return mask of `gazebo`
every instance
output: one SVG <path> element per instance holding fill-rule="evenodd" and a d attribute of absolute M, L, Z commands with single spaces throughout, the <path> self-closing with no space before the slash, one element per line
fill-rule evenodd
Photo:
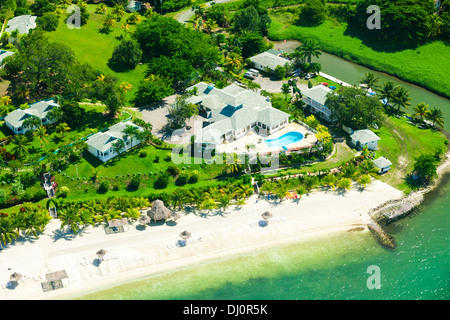
<path fill-rule="evenodd" d="M 147 215 L 152 219 L 156 221 L 161 220 L 166 220 L 172 216 L 172 211 L 167 208 L 164 204 L 164 202 L 158 199 L 152 202 L 152 207 L 147 211 Z"/>
<path fill-rule="evenodd" d="M 180 233 L 180 237 L 184 240 L 189 239 L 187 238 L 191 237 L 191 233 L 185 230 L 186 231 L 184 231 Z"/>
<path fill-rule="evenodd" d="M 69 278 L 65 270 L 61 270 L 56 272 L 48 273 L 45 275 L 46 279 L 46 281 L 41 283 L 43 291 L 45 292 L 62 288 L 70 283 L 69 282 L 68 280 Z"/>
<path fill-rule="evenodd" d="M 113 219 L 108 221 L 108 226 L 106 229 L 106 234 L 113 233 L 128 231 L 129 226 L 127 218 L 124 218 L 120 219 Z"/>
<path fill-rule="evenodd" d="M 22 274 L 15 272 L 14 273 L 10 275 L 10 281 L 13 282 L 18 283 L 19 280 L 23 277 Z"/>
<path fill-rule="evenodd" d="M 265 212 L 260 216 L 266 221 L 274 216 L 269 212 L 267 211 Z"/>

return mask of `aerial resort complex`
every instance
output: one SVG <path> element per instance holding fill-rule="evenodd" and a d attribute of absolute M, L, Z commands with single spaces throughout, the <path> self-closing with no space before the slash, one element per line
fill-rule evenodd
<path fill-rule="evenodd" d="M 194 300 L 295 300 L 448 299 L 448 202 L 450 82 L 449 1 L 420 0 L 332 1 L 308 0 L 170 0 L 145 2 L 126 0 L 9 0 L 0 2 L 0 300 L 78 299 L 83 300 L 191 300 L 184 314 L 200 312 Z M 368 6 L 380 8 L 383 19 L 368 14 Z M 179 316 L 180 310 L 174 307 L 167 314 Z M 242 313 L 236 306 L 230 313 Z"/>

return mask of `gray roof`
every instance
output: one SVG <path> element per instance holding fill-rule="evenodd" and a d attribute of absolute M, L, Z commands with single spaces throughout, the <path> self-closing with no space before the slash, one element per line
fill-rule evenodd
<path fill-rule="evenodd" d="M 393 163 L 390 160 L 385 157 L 381 157 L 377 159 L 372 161 L 376 167 L 381 168 L 389 167 Z"/>
<path fill-rule="evenodd" d="M 50 273 L 47 273 L 45 276 L 47 281 L 56 281 L 61 280 L 67 278 L 68 278 L 68 276 L 65 270 L 62 270 L 54 272 Z"/>
<path fill-rule="evenodd" d="M 287 63 L 291 63 L 290 61 L 286 59 L 273 54 L 268 52 L 264 52 L 250 58 L 251 61 L 255 63 L 259 64 L 263 66 L 268 67 L 273 70 L 279 65 L 285 67 L 283 66 Z"/>
<path fill-rule="evenodd" d="M 325 105 L 326 97 L 328 93 L 333 92 L 333 90 L 323 85 L 319 85 L 303 91 L 302 90 L 301 94 L 310 98 L 315 101 L 319 102 L 320 104 Z"/>
<path fill-rule="evenodd" d="M 135 124 L 131 121 L 127 121 L 125 122 L 120 122 L 110 127 L 107 131 L 103 132 L 99 132 L 89 137 L 86 141 L 88 145 L 102 152 L 109 150 L 113 145 L 115 143 L 119 140 L 126 140 L 123 133 L 124 129 L 128 126 L 132 126 L 137 127 L 140 131 L 144 130 L 141 127 Z"/>
<path fill-rule="evenodd" d="M 42 120 L 47 114 L 51 110 L 55 107 L 60 106 L 52 99 L 46 99 L 48 100 L 43 100 L 29 105 L 29 108 L 25 109 L 24 110 L 20 108 L 13 111 L 6 116 L 4 120 L 14 127 L 18 128 L 22 126 L 24 120 L 33 115 L 37 117 Z"/>
<path fill-rule="evenodd" d="M 379 137 L 369 129 L 365 129 L 361 130 L 357 130 L 350 136 L 352 140 L 358 141 L 362 144 L 364 144 L 375 141 L 381 140 L 381 138 Z"/>
<path fill-rule="evenodd" d="M 11 56 L 15 54 L 15 52 L 3 50 L 0 50 L 0 64 L 2 63 L 3 59 L 9 56 Z"/>
<path fill-rule="evenodd" d="M 14 17 L 14 18 L 8 21 L 7 27 L 4 31 L 11 34 L 11 32 L 17 29 L 19 30 L 19 34 L 28 34 L 29 30 L 32 29 L 36 28 L 36 16 L 28 15 L 22 15 L 20 16 Z"/>
<path fill-rule="evenodd" d="M 223 89 L 219 89 L 201 82 L 200 83 L 187 89 L 191 91 L 193 87 L 197 87 L 198 91 L 198 96 L 192 96 L 187 100 L 191 103 L 200 104 L 204 107 L 208 108 L 211 113 L 209 120 L 211 124 L 201 130 L 197 133 L 196 140 L 197 143 L 217 143 L 221 136 L 229 132 L 244 128 L 256 122 L 260 122 L 270 127 L 275 125 L 289 118 L 289 114 L 280 110 L 273 108 L 268 100 L 258 93 L 242 88 L 235 84 L 233 84 Z"/>

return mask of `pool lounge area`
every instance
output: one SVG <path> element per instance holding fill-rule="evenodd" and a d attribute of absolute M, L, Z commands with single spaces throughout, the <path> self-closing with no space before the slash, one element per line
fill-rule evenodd
<path fill-rule="evenodd" d="M 261 136 L 252 130 L 244 136 L 232 142 L 225 142 L 218 146 L 215 151 L 223 153 L 257 153 L 262 155 L 272 153 L 289 152 L 313 146 L 318 141 L 313 133 L 298 123 L 291 122 L 284 127 L 273 134 L 266 137 Z"/>

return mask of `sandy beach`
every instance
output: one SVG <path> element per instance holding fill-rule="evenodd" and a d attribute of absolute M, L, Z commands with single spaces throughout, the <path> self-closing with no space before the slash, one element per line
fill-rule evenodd
<path fill-rule="evenodd" d="M 14 289 L 0 288 L 0 299 L 63 299 L 104 287 L 115 285 L 147 275 L 159 273 L 217 258 L 248 252 L 257 249 L 343 232 L 360 227 L 366 227 L 368 210 L 388 200 L 401 198 L 402 192 L 376 179 L 363 192 L 355 189 L 345 193 L 319 191 L 303 196 L 300 201 L 286 199 L 279 203 L 263 200 L 256 201 L 256 196 L 252 196 L 240 210 L 231 205 L 225 212 L 218 210 L 206 215 L 191 213 L 185 214 L 175 223 L 170 222 L 153 224 L 142 228 L 137 222 L 129 225 L 128 231 L 114 234 L 106 234 L 103 227 L 89 227 L 76 236 L 59 230 L 60 224 L 59 220 L 52 220 L 38 240 L 33 238 L 24 239 L 6 247 L 0 254 L 0 284 L 6 284 L 14 271 L 28 277 Z M 61 270 L 65 270 L 69 278 L 67 286 L 58 290 L 43 292 L 41 275 Z M 173 246 L 169 249 L 168 244 L 175 244 L 184 229 L 191 233 L 192 242 L 183 247 Z M 256 223 L 262 219 L 261 214 L 267 210 L 274 216 L 265 227 L 260 226 Z M 97 257 L 96 252 L 101 249 L 106 249 L 105 260 L 98 265 L 93 263 Z M 85 257 L 88 263 L 82 263 Z"/>

